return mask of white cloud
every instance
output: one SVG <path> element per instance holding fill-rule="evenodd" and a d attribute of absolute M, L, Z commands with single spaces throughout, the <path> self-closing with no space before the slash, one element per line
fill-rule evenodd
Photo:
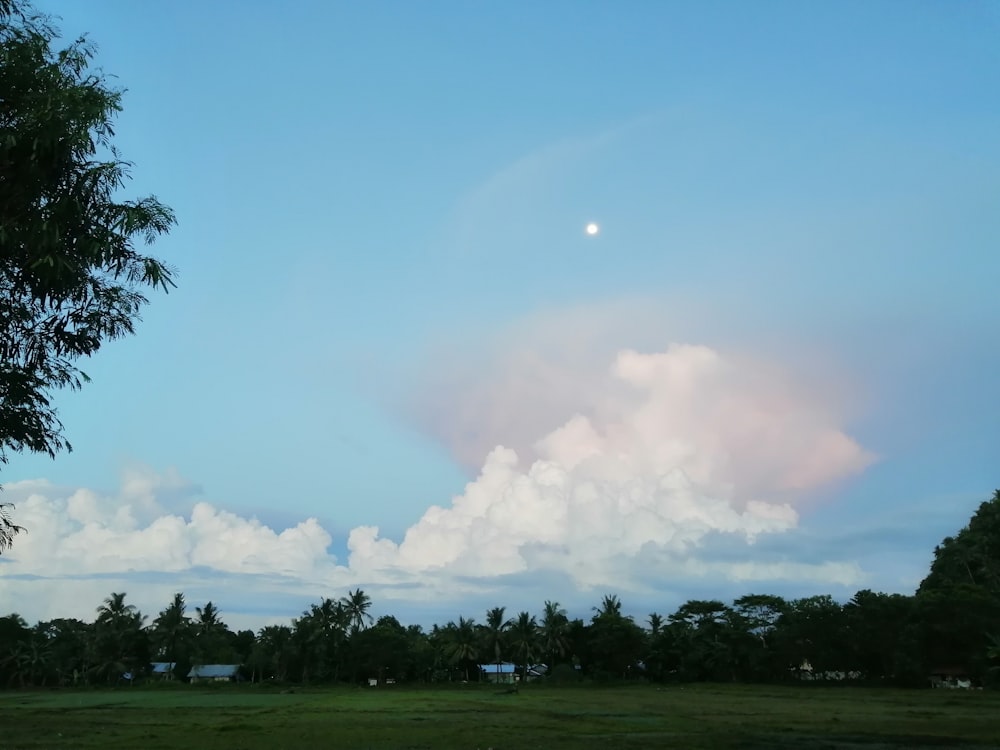
<path fill-rule="evenodd" d="M 733 534 L 751 543 L 758 535 L 790 531 L 799 517 L 787 498 L 862 471 L 873 458 L 841 430 L 823 404 L 814 402 L 786 376 L 746 359 L 729 360 L 708 347 L 674 345 L 662 354 L 619 353 L 611 369 L 617 396 L 609 403 L 585 404 L 593 416 L 577 414 L 533 443 L 534 460 L 522 463 L 517 452 L 501 446 L 491 451 L 478 478 L 448 507 L 432 506 L 398 544 L 378 538 L 376 527 L 355 528 L 349 539 L 350 568 L 366 570 L 444 571 L 477 577 L 527 572 L 533 565 L 563 571 L 583 586 L 606 580 L 607 565 L 619 558 L 635 558 L 646 546 L 662 550 L 679 559 L 694 555 L 703 537 L 714 532 Z M 506 419 L 515 421 L 525 410 L 507 400 L 511 392 L 502 388 L 498 394 Z"/>
<path fill-rule="evenodd" d="M 429 508 L 399 542 L 380 538 L 377 525 L 354 528 L 347 540 L 349 564 L 340 566 L 329 551 L 333 538 L 312 518 L 281 531 L 200 500 L 187 511 L 177 510 L 176 497 L 189 495 L 193 486 L 173 470 L 162 475 L 137 467 L 125 473 L 117 495 L 57 487 L 41 480 L 8 484 L 5 498 L 17 504 L 17 521 L 30 529 L 4 559 L 0 598 L 30 602 L 21 611 L 89 617 L 95 605 L 95 587 L 149 572 L 174 574 L 177 579 L 141 587 L 139 605 L 153 612 L 199 570 L 218 575 L 219 595 L 246 599 L 257 591 L 299 592 L 316 598 L 354 584 L 393 600 L 431 596 L 456 599 L 480 586 L 504 586 L 504 580 L 568 580 L 579 590 L 604 587 L 618 591 L 650 591 L 683 580 L 746 582 L 807 581 L 847 587 L 865 576 L 855 563 L 758 558 L 754 544 L 761 536 L 792 532 L 799 522 L 795 502 L 805 492 L 861 471 L 873 458 L 843 431 L 830 409 L 787 375 L 746 358 L 729 358 L 708 347 L 677 345 L 655 355 L 622 350 L 606 370 L 604 390 L 577 390 L 579 410 L 517 450 L 500 445 L 489 451 L 478 477 L 448 504 Z M 497 404 L 483 403 L 483 409 L 502 409 L 509 424 L 538 422 L 531 406 L 509 401 L 510 392 L 500 388 Z M 31 593 L 60 587 L 64 586 L 58 614 Z M 715 559 L 707 540 L 721 536 L 733 540 L 726 559 Z"/>
<path fill-rule="evenodd" d="M 178 489 L 189 486 L 174 469 L 159 475 L 147 468 L 133 467 L 123 472 L 119 494 L 103 495 L 88 489 L 61 488 L 45 481 L 14 482 L 4 486 L 4 501 L 16 504 L 16 520 L 29 531 L 17 537 L 13 547 L 0 561 L 0 601 L 12 602 L 10 607 L 29 617 L 73 616 L 89 619 L 98 603 L 113 590 L 125 590 L 144 611 L 154 612 L 165 604 L 174 591 L 201 585 L 195 572 L 205 569 L 217 576 L 220 590 L 209 594 L 213 598 L 240 598 L 237 583 L 226 581 L 224 575 L 255 576 L 254 586 L 261 593 L 270 590 L 318 590 L 317 582 L 328 582 L 336 578 L 336 559 L 328 553 L 331 537 L 313 517 L 280 532 L 258 522 L 198 501 L 186 515 L 163 512 L 162 503 Z M 151 583 L 148 574 L 157 574 Z"/>

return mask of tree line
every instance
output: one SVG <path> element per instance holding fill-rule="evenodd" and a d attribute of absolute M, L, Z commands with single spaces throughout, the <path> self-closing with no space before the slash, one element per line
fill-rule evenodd
<path fill-rule="evenodd" d="M 524 678 L 530 666 L 544 664 L 547 681 L 608 680 L 767 682 L 808 679 L 852 679 L 896 685 L 926 685 L 930 673 L 962 673 L 978 683 L 992 686 L 1000 675 L 1000 490 L 980 506 L 966 527 L 937 546 L 929 573 L 913 596 L 861 590 L 844 604 L 825 594 L 790 600 L 770 594 L 750 594 L 728 603 L 712 599 L 687 601 L 670 614 L 652 613 L 640 620 L 625 614 L 619 596 L 606 594 L 588 618 L 570 618 L 558 602 L 545 601 L 539 613 L 508 613 L 503 605 L 489 609 L 480 620 L 464 616 L 427 630 L 417 625 L 403 625 L 391 614 L 372 620 L 370 597 L 359 588 L 339 598 L 322 598 L 286 625 L 269 625 L 256 632 L 230 630 L 211 601 L 191 612 L 181 592 L 150 621 L 120 593 L 113 593 L 98 607 L 94 622 L 60 618 L 29 625 L 16 613 L 0 618 L 0 684 L 8 687 L 107 684 L 147 677 L 153 662 L 175 663 L 174 677 L 182 680 L 194 664 L 238 664 L 245 680 L 308 683 L 358 683 L 373 679 L 418 683 L 480 680 L 482 664 L 513 663 Z"/>

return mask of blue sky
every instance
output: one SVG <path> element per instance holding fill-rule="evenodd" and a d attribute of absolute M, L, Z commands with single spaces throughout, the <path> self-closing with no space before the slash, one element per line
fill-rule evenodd
<path fill-rule="evenodd" d="M 993 94 L 1000 69 L 1000 14 L 992 3 L 620 3 L 296 2 L 277 15 L 273 3 L 38 2 L 59 17 L 66 37 L 87 31 L 99 47 L 98 62 L 128 90 L 117 143 L 134 166 L 135 194 L 154 193 L 177 210 L 179 225 L 154 251 L 178 268 L 179 289 L 149 305 L 137 337 L 108 345 L 85 369 L 94 383 L 57 401 L 75 452 L 55 460 L 18 455 L 4 472 L 5 484 L 49 480 L 39 497 L 64 511 L 75 487 L 103 497 L 106 513 L 135 501 L 121 473 L 144 477 L 159 511 L 189 516 L 196 501 L 281 531 L 315 516 L 337 559 L 288 568 L 289 616 L 336 586 L 364 585 L 385 608 L 416 619 L 479 611 L 480 603 L 587 602 L 617 580 L 627 602 L 670 610 L 687 596 L 729 596 L 753 589 L 845 595 L 862 586 L 904 591 L 922 576 L 935 542 L 959 527 L 998 484 L 1000 331 L 995 286 L 1000 274 L 1000 100 Z M 669 435 L 643 432 L 645 410 L 621 418 L 652 442 L 628 443 L 634 453 L 690 440 L 692 453 L 677 465 L 740 511 L 749 499 L 793 507 L 795 513 L 738 554 L 748 564 L 855 566 L 856 576 L 801 570 L 746 580 L 727 568 L 714 526 L 662 560 L 581 531 L 558 541 L 569 557 L 609 543 L 603 577 L 523 552 L 524 571 L 464 551 L 443 571 L 417 559 L 438 537 L 347 563 L 351 529 L 378 525 L 380 539 L 399 543 L 433 505 L 450 507 L 499 443 L 516 450 L 526 476 L 537 442 L 580 413 L 603 435 L 616 423 L 605 376 L 630 347 L 652 357 L 672 344 L 708 346 L 731 364 L 703 380 L 705 410 L 737 397 L 746 420 L 778 403 L 796 418 L 778 425 L 792 447 L 839 434 L 856 446 L 767 462 L 732 436 L 737 415 L 663 412 L 683 394 L 645 379 L 653 416 L 674 415 Z M 255 566 L 232 561 L 199 567 L 194 558 L 160 569 L 154 558 L 95 569 L 94 592 L 119 584 L 157 604 L 172 584 L 203 592 L 251 623 L 266 617 L 250 592 L 276 591 Z M 47 575 L 53 588 L 67 582 L 37 561 L 32 532 L 10 554 L 17 575 Z M 819 463 L 824 478 L 790 491 L 782 479 Z M 786 392 L 747 378 L 778 368 L 796 385 Z M 652 368 L 668 379 L 674 365 L 651 359 L 637 363 L 629 378 Z M 151 504 L 123 531 L 139 532 L 156 518 Z M 9 581 L 8 591 L 30 601 L 41 592 Z M 672 354 L 675 367 L 697 366 L 686 349 Z M 655 484 L 665 469 L 630 468 Z M 407 599 L 390 599 L 393 584 L 419 592 Z M 526 530 L 523 550 L 550 543 Z M 591 219 L 603 228 L 593 239 L 582 232 Z M 762 466 L 751 475 L 719 465 Z"/>

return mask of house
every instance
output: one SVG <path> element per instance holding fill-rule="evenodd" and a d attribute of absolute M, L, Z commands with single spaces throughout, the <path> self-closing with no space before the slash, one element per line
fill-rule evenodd
<path fill-rule="evenodd" d="M 176 666 L 176 662 L 153 662 L 151 665 L 151 676 L 155 679 L 171 680 L 175 678 L 174 671 Z"/>
<path fill-rule="evenodd" d="M 538 664 L 534 665 L 529 665 L 526 672 L 527 680 L 530 681 L 536 680 L 545 677 L 548 673 L 548 666 L 544 664 Z"/>
<path fill-rule="evenodd" d="M 970 689 L 973 685 L 966 669 L 954 666 L 948 667 L 939 667 L 932 669 L 929 678 L 930 683 L 932 688 L 965 689 Z"/>
<path fill-rule="evenodd" d="M 200 665 L 192 667 L 189 674 L 189 681 L 193 684 L 200 683 L 223 682 L 229 682 L 238 680 L 239 665 L 231 664 L 213 664 L 209 665 Z"/>
<path fill-rule="evenodd" d="M 845 671 L 841 670 L 815 671 L 809 661 L 805 659 L 798 668 L 790 668 L 801 680 L 810 681 L 833 681 L 858 680 L 862 678 L 863 674 L 858 670 Z"/>
<path fill-rule="evenodd" d="M 494 683 L 513 683 L 518 681 L 521 677 L 517 674 L 516 665 L 511 663 L 501 662 L 502 663 L 484 664 L 478 665 L 481 671 L 484 676 L 486 681 Z"/>

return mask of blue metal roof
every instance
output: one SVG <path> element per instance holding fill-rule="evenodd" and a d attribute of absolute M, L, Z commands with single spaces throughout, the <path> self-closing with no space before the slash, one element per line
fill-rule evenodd
<path fill-rule="evenodd" d="M 210 665 L 201 665 L 192 667 L 188 678 L 208 678 L 231 677 L 235 676 L 239 668 L 239 665 L 215 664 Z"/>
<path fill-rule="evenodd" d="M 489 674 L 510 674 L 516 672 L 516 665 L 509 663 L 502 663 L 498 664 L 495 663 L 491 664 L 481 664 L 480 669 Z"/>
<path fill-rule="evenodd" d="M 172 662 L 153 662 L 151 665 L 153 674 L 165 674 L 173 670 L 176 664 Z"/>

